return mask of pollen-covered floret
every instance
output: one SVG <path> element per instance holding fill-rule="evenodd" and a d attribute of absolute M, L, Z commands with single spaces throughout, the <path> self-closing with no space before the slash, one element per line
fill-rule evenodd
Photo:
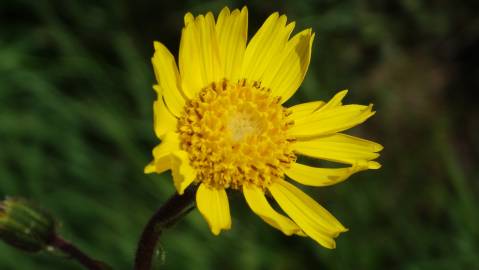
<path fill-rule="evenodd" d="M 293 123 L 287 119 L 288 111 L 280 105 L 279 98 L 271 96 L 269 89 L 262 87 L 259 83 L 242 80 L 235 84 L 224 80 L 222 82 L 214 83 L 200 91 L 197 98 L 191 100 L 186 104 L 184 113 L 178 122 L 178 131 L 180 135 L 181 148 L 189 153 L 191 164 L 197 171 L 197 181 L 218 188 L 227 188 L 240 189 L 244 183 L 250 183 L 265 189 L 273 181 L 284 178 L 284 169 L 289 167 L 296 158 L 291 148 L 291 144 L 295 139 L 287 135 L 287 130 Z"/>

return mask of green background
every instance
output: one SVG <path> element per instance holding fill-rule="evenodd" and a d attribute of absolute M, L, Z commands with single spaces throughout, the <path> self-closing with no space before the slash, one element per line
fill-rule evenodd
<path fill-rule="evenodd" d="M 479 212 L 475 209 L 478 204 L 479 107 L 473 96 L 479 89 L 479 25 L 477 1 L 400 1 L 297 1 L 279 3 L 258 1 L 249 5 L 250 37 L 270 13 L 280 10 L 297 23 L 296 31 L 310 26 L 317 33 L 310 69 L 301 88 L 288 104 L 331 98 L 339 89 L 351 89 L 345 103 L 374 104 L 378 113 L 370 120 L 349 132 L 379 142 L 385 146 L 380 159 L 383 169 L 359 173 L 340 185 L 305 190 L 343 222 L 351 230 L 338 238 L 336 250 L 326 250 L 307 238 L 285 236 L 268 226 L 251 212 L 239 193 L 230 197 L 234 227 L 218 237 L 213 236 L 196 210 L 167 232 L 162 239 L 163 254 L 156 262 L 165 269 L 479 269 Z M 190 11 L 196 14 L 212 10 L 217 15 L 223 6 L 240 7 L 245 3 L 230 1 L 120 1 L 116 0 L 84 1 L 26 1 L 2 0 L 0 4 L 0 196 L 10 195 L 27 197 L 48 209 L 59 219 L 61 233 L 89 253 L 112 264 L 115 269 L 131 269 L 136 242 L 147 219 L 174 191 L 169 175 L 143 175 L 143 167 L 150 160 L 152 147 L 158 143 L 152 130 L 153 72 L 150 63 L 153 39 L 161 41 L 176 55 L 184 13 Z M 81 269 L 76 263 L 61 256 L 44 253 L 31 255 L 15 250 L 0 241 L 0 269 Z"/>

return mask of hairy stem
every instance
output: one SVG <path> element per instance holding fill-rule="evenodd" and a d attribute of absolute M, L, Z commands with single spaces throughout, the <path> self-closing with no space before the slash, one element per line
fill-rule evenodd
<path fill-rule="evenodd" d="M 179 195 L 176 193 L 163 205 L 162 205 L 150 219 L 143 231 L 141 238 L 138 244 L 135 261 L 135 270 L 151 270 L 154 254 L 161 234 L 164 229 L 172 225 L 191 210 L 194 199 L 194 192 L 193 188 L 188 188 L 183 195 Z"/>
<path fill-rule="evenodd" d="M 69 256 L 77 261 L 87 269 L 92 270 L 111 270 L 112 268 L 108 265 L 102 261 L 96 260 L 90 257 L 75 246 L 71 243 L 58 236 L 52 241 L 51 245 Z"/>

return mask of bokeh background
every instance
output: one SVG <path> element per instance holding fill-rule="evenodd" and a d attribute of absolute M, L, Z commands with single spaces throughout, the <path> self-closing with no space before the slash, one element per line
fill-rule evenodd
<path fill-rule="evenodd" d="M 239 193 L 231 197 L 233 229 L 216 237 L 210 233 L 204 220 L 195 210 L 163 236 L 161 245 L 164 252 L 157 262 L 162 269 L 479 269 L 479 217 L 478 204 L 479 106 L 474 98 L 479 90 L 479 5 L 477 1 L 375 1 L 296 0 L 278 3 L 263 1 L 249 3 L 250 37 L 270 13 L 280 10 L 297 23 L 297 30 L 311 27 L 318 34 L 314 44 L 312 62 L 304 83 L 289 104 L 332 97 L 336 91 L 349 88 L 347 103 L 375 103 L 376 116 L 350 132 L 382 143 L 385 147 L 381 157 L 382 170 L 358 173 L 344 183 L 331 187 L 305 190 L 339 218 L 351 230 L 338 238 L 336 251 L 322 248 L 309 239 L 284 236 L 264 223 L 250 211 Z M 239 1 L 156 1 L 85 0 L 53 1 L 1 0 L 0 5 L 0 196 L 12 195 L 26 197 L 51 210 L 60 221 L 62 234 L 96 257 L 108 261 L 117 269 L 131 269 L 137 240 L 147 219 L 174 191 L 169 174 L 143 175 L 143 166 L 150 160 L 152 147 L 158 143 L 152 130 L 153 74 L 150 64 L 153 40 L 159 40 L 177 54 L 184 12 L 219 12 L 225 4 L 236 9 L 246 4 Z M 15 250 L 0 241 L 0 270 L 82 269 L 62 256 L 43 253 L 31 255 Z"/>

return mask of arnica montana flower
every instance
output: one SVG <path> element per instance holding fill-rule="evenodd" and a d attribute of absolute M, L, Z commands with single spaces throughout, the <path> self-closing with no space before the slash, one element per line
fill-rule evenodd
<path fill-rule="evenodd" d="M 341 91 L 328 102 L 314 101 L 286 108 L 282 104 L 292 96 L 301 84 L 309 65 L 314 34 L 311 29 L 306 29 L 289 38 L 295 26 L 294 22 L 287 23 L 287 16 L 275 13 L 270 16 L 247 44 L 248 12 L 246 7 L 240 10 L 223 9 L 216 20 L 212 13 L 195 17 L 191 13 L 185 14 L 179 51 L 178 68 L 174 57 L 164 45 L 158 42 L 154 43 L 155 51 L 152 61 L 158 84 L 154 86 L 159 98 L 154 104 L 154 129 L 161 142 L 153 151 L 154 160 L 144 168 L 146 173 L 161 173 L 171 169 L 177 193 L 182 194 L 189 185 L 198 185 L 196 193 L 196 205 L 215 235 L 231 227 L 231 219 L 226 189 L 242 191 L 249 207 L 267 223 L 288 235 L 308 236 L 327 248 L 335 248 L 334 238 L 347 230 L 334 216 L 294 185 L 287 181 L 286 177 L 306 186 L 327 186 L 343 181 L 355 172 L 368 169 L 378 169 L 381 165 L 374 161 L 382 147 L 376 143 L 340 133 L 361 123 L 373 115 L 372 106 L 354 105 L 343 105 L 342 100 L 348 91 Z M 296 162 L 299 155 L 341 163 L 343 168 L 317 168 Z M 273 198 L 286 215 L 275 210 L 269 202 L 269 197 Z"/>

